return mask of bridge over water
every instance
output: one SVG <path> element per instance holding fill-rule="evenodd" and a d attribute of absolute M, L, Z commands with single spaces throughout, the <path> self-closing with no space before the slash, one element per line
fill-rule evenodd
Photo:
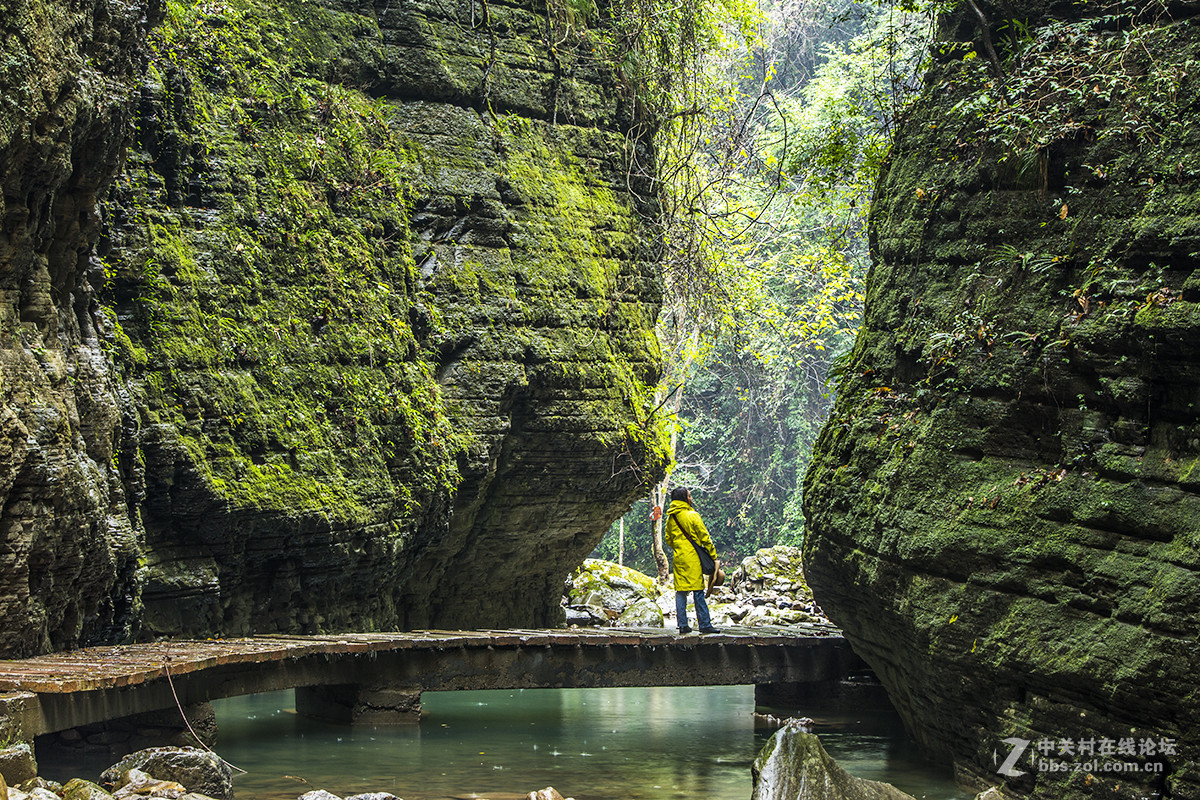
<path fill-rule="evenodd" d="M 550 688 L 640 686 L 755 685 L 761 702 L 793 695 L 820 695 L 862 664 L 834 628 L 810 627 L 727 629 L 718 635 L 680 636 L 661 628 L 473 631 L 431 631 L 303 636 L 274 635 L 203 641 L 171 641 L 86 649 L 0 663 L 0 734 L 22 739 L 157 710 L 189 707 L 232 696 L 295 688 L 298 712 L 346 722 L 389 723 L 419 717 L 421 692 L 466 689 Z"/>

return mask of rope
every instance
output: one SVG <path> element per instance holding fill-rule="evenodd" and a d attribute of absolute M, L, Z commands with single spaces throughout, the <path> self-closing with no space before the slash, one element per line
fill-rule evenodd
<path fill-rule="evenodd" d="M 227 761 L 208 746 L 194 730 L 183 708 L 178 696 L 169 667 L 170 661 L 169 652 L 165 652 L 163 658 L 163 668 L 178 710 L 188 730 L 200 746 L 233 770 L 241 774 L 248 774 L 248 771 L 240 768 Z"/>

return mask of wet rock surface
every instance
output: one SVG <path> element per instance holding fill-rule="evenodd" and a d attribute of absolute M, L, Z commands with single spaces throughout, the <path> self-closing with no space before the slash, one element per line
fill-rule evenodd
<path fill-rule="evenodd" d="M 752 770 L 754 785 L 752 800 L 914 800 L 912 796 L 897 789 L 889 784 L 858 778 L 850 775 L 825 751 L 816 735 L 806 731 L 803 724 L 797 721 L 788 721 L 768 742 L 753 763 Z"/>
<path fill-rule="evenodd" d="M 195 748 L 153 748 L 131 754 L 99 776 L 99 783 L 82 778 L 73 778 L 64 785 L 35 776 L 6 789 L 9 800 L 233 800 L 231 767 L 212 752 Z"/>
<path fill-rule="evenodd" d="M 1195 82 L 1179 83 L 1169 66 L 1200 54 L 1200 29 L 1191 9 L 1174 19 L 1136 18 L 1137 58 L 1121 36 L 1103 31 L 1093 6 L 1008 8 L 981 2 L 983 14 L 994 21 L 1028 13 L 1029 50 L 996 40 L 1009 86 L 1021 87 L 1015 110 L 972 116 L 996 76 L 982 49 L 977 18 L 965 11 L 945 19 L 937 66 L 892 153 L 872 210 L 872 267 L 864 323 L 805 484 L 805 568 L 818 600 L 882 681 L 914 737 L 978 785 L 1003 783 L 1007 794 L 1042 798 L 1200 796 L 1200 699 L 1195 686 L 1200 565 L 1196 355 L 1200 341 L 1195 253 L 1199 236 Z M 1092 90 L 1053 109 L 1038 107 L 1040 80 L 1087 61 L 1120 87 L 1114 96 Z M 1148 139 L 1126 127 L 1134 118 L 1171 121 Z M 997 771 L 1014 746 L 1005 739 L 1030 742 L 1007 777 Z M 1081 32 L 1087 53 L 1055 38 L 1065 30 Z M 1015 117 L 1026 109 L 1039 121 L 1032 129 Z M 1058 771 L 1039 770 L 1038 759 L 1058 764 Z"/>
<path fill-rule="evenodd" d="M 220 800 L 232 800 L 234 793 L 231 767 L 213 752 L 204 749 L 185 747 L 157 747 L 134 752 L 101 774 L 101 781 L 122 788 L 130 783 L 129 773 L 139 771 L 160 781 L 167 781 L 182 785 L 188 790 Z M 146 793 L 140 789 L 126 793 Z"/>

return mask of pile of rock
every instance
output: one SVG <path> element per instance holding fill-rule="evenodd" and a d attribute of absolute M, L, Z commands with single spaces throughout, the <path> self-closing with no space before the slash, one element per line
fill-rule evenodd
<path fill-rule="evenodd" d="M 187 747 L 162 747 L 143 750 L 130 755 L 100 775 L 100 782 L 112 787 L 111 791 L 98 783 L 76 778 L 64 784 L 36 776 L 36 764 L 28 744 L 18 744 L 0 751 L 0 787 L 8 800 L 233 800 L 232 770 L 229 765 L 210 751 Z M 8 786 L 3 776 L 16 785 Z"/>
<path fill-rule="evenodd" d="M 662 588 L 651 578 L 633 569 L 598 559 L 587 559 L 579 569 L 568 578 L 563 599 L 569 625 L 582 626 L 658 627 L 664 626 L 664 615 L 659 603 L 664 594 Z"/>
<path fill-rule="evenodd" d="M 799 548 L 777 546 L 761 550 L 744 560 L 729 577 L 725 586 L 714 588 L 708 600 L 714 625 L 763 626 L 803 626 L 832 629 L 832 625 L 814 601 L 804 577 Z M 635 570 L 604 561 L 589 558 L 567 581 L 564 599 L 568 624 L 580 626 L 659 627 L 675 625 L 675 595 L 670 586 L 661 587 L 651 578 Z"/>
<path fill-rule="evenodd" d="M 343 798 L 324 790 L 314 790 L 303 795 L 297 800 L 403 800 L 395 795 L 386 792 L 357 794 Z M 574 800 L 574 798 L 565 798 L 552 787 L 547 787 L 541 790 L 530 792 L 524 800 Z"/>
<path fill-rule="evenodd" d="M 736 624 L 745 626 L 815 624 L 824 625 L 830 622 L 815 602 L 804 577 L 800 549 L 788 546 L 777 546 L 756 551 L 755 555 L 745 558 L 729 578 L 726 586 L 715 589 L 709 600 L 715 624 Z"/>
<path fill-rule="evenodd" d="M 348 796 L 344 798 L 322 789 L 318 789 L 306 793 L 300 796 L 297 800 L 403 800 L 395 795 L 387 792 L 365 793 L 361 793 Z"/>
<path fill-rule="evenodd" d="M 37 766 L 30 745 L 21 743 L 0 750 L 0 800 L 234 800 L 232 768 L 212 751 L 190 747 L 159 747 L 146 749 L 129 755 L 103 773 L 98 784 L 77 777 L 64 784 L 37 777 Z M 298 800 L 403 800 L 394 794 L 383 792 L 357 794 L 343 798 L 324 790 L 315 790 L 302 795 Z M 526 800 L 574 800 L 564 797 L 552 787 L 528 793 Z"/>

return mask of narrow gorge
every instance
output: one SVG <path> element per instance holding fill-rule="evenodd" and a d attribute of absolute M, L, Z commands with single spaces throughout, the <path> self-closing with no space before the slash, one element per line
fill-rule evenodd
<path fill-rule="evenodd" d="M 763 90 L 744 113 L 698 91 L 664 120 L 634 62 L 657 47 L 657 80 L 699 83 L 705 60 L 750 31 L 781 4 L 650 4 L 622 19 L 615 4 L 585 0 L 0 0 L 0 658 L 162 638 L 561 626 L 564 583 L 616 521 L 669 472 L 682 387 L 721 412 L 693 430 L 712 447 L 671 474 L 679 487 L 691 480 L 715 539 L 756 545 L 803 539 L 804 574 L 789 576 L 787 606 L 739 601 L 720 624 L 776 618 L 836 638 L 821 609 L 878 676 L 913 738 L 965 785 L 1007 798 L 1200 798 L 1200 609 L 1200 137 L 1200 19 L 1192 2 L 971 0 L 923 8 L 940 21 L 915 103 L 902 105 L 898 78 L 869 111 L 816 107 L 867 85 L 821 77 L 822 66 L 880 66 L 833 31 L 775 52 L 798 77 L 775 97 L 776 66 L 759 54 Z M 766 239 L 712 233 L 724 273 L 689 272 L 702 314 L 680 301 L 657 336 L 673 251 L 702 246 L 667 223 L 671 188 L 654 137 L 709 112 L 733 132 L 699 133 L 672 167 L 704 187 L 679 219 L 761 217 Z M 847 358 L 831 355 L 857 324 L 860 213 L 888 139 L 848 142 L 853 123 L 887 129 L 892 100 L 900 116 L 869 212 L 870 265 L 862 327 Z M 826 406 L 813 397 L 834 362 L 837 400 L 816 445 L 800 499 L 794 479 Z M 592 588 L 570 599 L 572 619 L 605 622 L 623 615 Z M 694 383 L 700 351 L 728 364 Z M 651 580 L 642 620 L 665 621 Z M 723 342 L 709 329 L 762 312 Z M 772 223 L 765 207 L 788 192 L 789 212 Z M 696 759 L 680 769 L 679 785 L 713 765 Z M 729 18 L 698 19 L 719 5 Z"/>

